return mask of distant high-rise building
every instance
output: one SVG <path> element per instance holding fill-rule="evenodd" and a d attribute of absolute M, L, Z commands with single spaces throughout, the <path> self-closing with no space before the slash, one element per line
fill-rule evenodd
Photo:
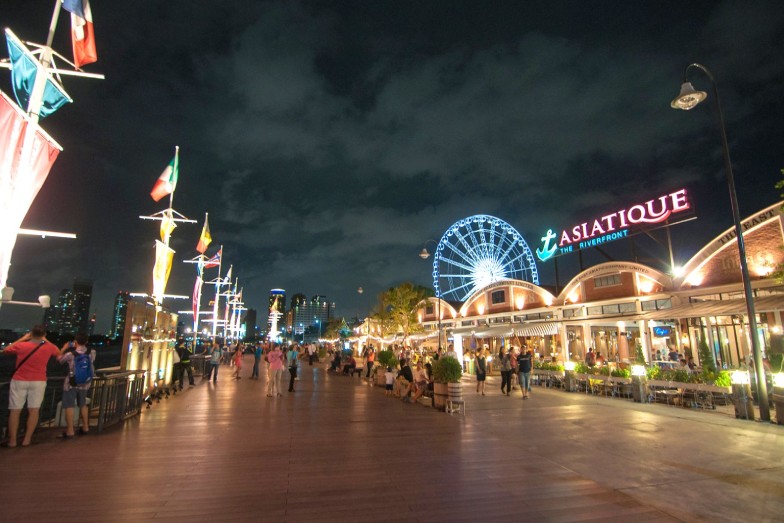
<path fill-rule="evenodd" d="M 74 333 L 73 316 L 73 308 L 74 298 L 73 291 L 64 288 L 59 294 L 56 304 L 52 305 L 49 310 L 45 322 L 46 328 L 48 332 L 58 335 L 66 333 Z"/>
<path fill-rule="evenodd" d="M 243 320 L 245 327 L 245 336 L 249 338 L 254 338 L 257 334 L 257 311 L 252 308 L 248 308 L 245 312 Z"/>
<path fill-rule="evenodd" d="M 121 291 L 115 296 L 114 309 L 110 334 L 110 337 L 115 338 L 122 337 L 124 332 L 127 308 L 130 297 L 130 293 L 127 291 Z"/>
<path fill-rule="evenodd" d="M 311 324 L 320 325 L 320 332 L 323 332 L 323 330 L 332 318 L 332 304 L 327 300 L 326 296 L 320 295 L 316 295 L 311 298 L 310 307 L 313 318 Z"/>
<path fill-rule="evenodd" d="M 74 299 L 73 308 L 73 323 L 76 332 L 88 333 L 90 324 L 90 308 L 93 282 L 91 280 L 79 279 L 74 279 L 73 290 Z"/>

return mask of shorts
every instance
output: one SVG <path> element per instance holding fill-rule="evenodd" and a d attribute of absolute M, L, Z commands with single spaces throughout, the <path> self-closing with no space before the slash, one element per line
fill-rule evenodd
<path fill-rule="evenodd" d="M 426 390 L 428 382 L 427 381 L 424 381 L 420 382 L 415 382 L 415 387 L 416 385 L 417 390 Z"/>
<path fill-rule="evenodd" d="M 11 380 L 9 392 L 9 410 L 20 410 L 24 407 L 26 401 L 28 409 L 39 409 L 43 400 L 47 382 L 45 381 L 33 381 Z"/>
<path fill-rule="evenodd" d="M 386 389 L 388 391 L 392 391 L 393 389 L 393 384 L 386 384 L 385 390 Z"/>
<path fill-rule="evenodd" d="M 84 389 L 73 387 L 68 390 L 63 392 L 62 401 L 62 408 L 72 408 L 76 406 L 82 407 L 86 405 L 86 400 L 89 389 Z"/>

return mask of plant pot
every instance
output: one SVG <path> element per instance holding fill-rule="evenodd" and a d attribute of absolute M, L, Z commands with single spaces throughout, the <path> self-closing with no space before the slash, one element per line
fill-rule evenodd
<path fill-rule="evenodd" d="M 631 378 L 632 388 L 632 397 L 634 402 L 642 403 L 647 401 L 648 392 L 647 389 L 647 380 L 645 376 L 634 376 Z"/>
<path fill-rule="evenodd" d="M 380 367 L 378 367 L 376 373 L 376 386 L 384 387 L 386 386 L 386 382 L 385 371 L 382 372 L 383 369 Z"/>
<path fill-rule="evenodd" d="M 442 411 L 446 411 L 446 402 L 448 395 L 448 385 L 443 383 L 439 383 L 435 382 L 434 385 L 434 390 L 433 407 L 438 410 Z"/>
<path fill-rule="evenodd" d="M 775 409 L 776 417 L 776 423 L 780 425 L 784 425 L 784 390 L 779 388 L 775 388 L 773 393 L 771 396 Z"/>
<path fill-rule="evenodd" d="M 740 419 L 755 420 L 754 408 L 753 403 L 750 385 L 748 384 L 732 384 L 732 399 L 735 410 L 735 417 Z"/>
<path fill-rule="evenodd" d="M 462 394 L 462 390 L 461 383 L 456 382 L 454 383 L 448 383 L 447 386 L 448 397 L 450 401 L 463 401 Z"/>

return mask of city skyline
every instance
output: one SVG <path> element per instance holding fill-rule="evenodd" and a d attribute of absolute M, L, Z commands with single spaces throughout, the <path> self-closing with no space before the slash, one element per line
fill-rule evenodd
<path fill-rule="evenodd" d="M 9 279 L 18 299 L 57 294 L 79 275 L 94 280 L 92 311 L 98 311 L 98 332 L 107 331 L 117 289 L 149 293 L 156 228 L 137 219 L 162 208 L 149 199 L 150 188 L 177 144 L 182 148 L 176 207 L 197 222 L 209 211 L 213 243 L 209 252 L 221 245 L 245 288 L 245 304 L 262 312 L 270 288 L 318 289 L 348 315 L 370 308 L 379 292 L 406 280 L 432 288 L 431 265 L 416 254 L 457 220 L 480 212 L 496 216 L 514 226 L 533 249 L 546 231 L 685 186 L 693 197 L 697 219 L 671 228 L 674 252 L 681 262 L 731 224 L 718 132 L 711 102 L 687 114 L 670 109 L 688 63 L 703 62 L 717 75 L 743 218 L 780 199 L 774 186 L 784 165 L 780 152 L 781 95 L 784 16 L 776 2 L 610 3 L 587 5 L 553 2 L 478 7 L 474 2 L 430 3 L 233 2 L 207 9 L 197 3 L 173 2 L 156 7 L 155 26 L 132 6 L 95 2 L 92 6 L 99 60 L 84 70 L 107 74 L 104 82 L 65 78 L 64 85 L 75 101 L 41 123 L 64 147 L 23 226 L 77 232 L 78 240 L 26 238 L 18 240 Z M 0 7 L 0 19 L 23 40 L 43 41 L 52 6 L 12 0 Z M 173 294 L 190 294 L 193 270 L 178 262 L 192 257 L 201 226 L 183 225 L 174 232 L 175 264 L 168 287 Z M 0 326 L 25 327 L 41 309 L 0 308 Z M 62 16 L 53 47 L 67 57 L 70 46 L 67 24 Z M 575 272 L 576 255 L 561 257 L 561 283 Z M 554 284 L 553 262 L 537 264 L 543 284 Z M 667 258 L 640 238 L 640 256 Z M 630 256 L 628 241 L 607 248 L 620 258 Z M 709 80 L 696 74 L 688 79 L 711 96 Z M 10 74 L 0 71 L 0 89 L 10 93 Z M 601 258 L 596 252 L 585 252 L 589 264 Z M 189 24 L 175 23 L 187 9 Z"/>

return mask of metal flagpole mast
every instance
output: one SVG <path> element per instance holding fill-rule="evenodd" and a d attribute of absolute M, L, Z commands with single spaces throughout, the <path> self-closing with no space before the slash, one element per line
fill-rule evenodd
<path fill-rule="evenodd" d="M 221 245 L 219 251 L 221 255 L 218 261 L 218 274 L 215 280 L 215 296 L 213 302 L 213 321 L 212 334 L 213 340 L 217 337 L 217 327 L 219 306 L 220 296 L 221 280 L 222 258 L 223 260 L 222 250 L 223 246 Z"/>

